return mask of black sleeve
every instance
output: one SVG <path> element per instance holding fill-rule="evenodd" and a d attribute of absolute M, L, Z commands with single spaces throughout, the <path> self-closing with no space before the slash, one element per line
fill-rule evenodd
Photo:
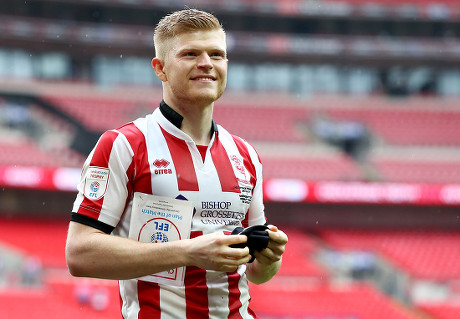
<path fill-rule="evenodd" d="M 97 220 L 94 219 L 81 214 L 76 213 L 72 213 L 71 220 L 72 221 L 92 227 L 97 229 L 105 233 L 110 234 L 114 229 L 114 227 Z"/>

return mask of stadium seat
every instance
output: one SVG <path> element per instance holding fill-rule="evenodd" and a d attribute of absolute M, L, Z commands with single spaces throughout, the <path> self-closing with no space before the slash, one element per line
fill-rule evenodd
<path fill-rule="evenodd" d="M 321 237 L 328 243 L 337 249 L 354 249 L 369 250 L 382 254 L 402 270 L 417 278 L 437 280 L 445 280 L 460 277 L 460 250 L 458 250 L 460 243 L 460 233 L 453 231 L 399 231 L 395 230 L 381 231 L 364 230 L 358 231 L 351 231 L 341 230 L 328 231 L 326 230 L 321 232 Z"/>

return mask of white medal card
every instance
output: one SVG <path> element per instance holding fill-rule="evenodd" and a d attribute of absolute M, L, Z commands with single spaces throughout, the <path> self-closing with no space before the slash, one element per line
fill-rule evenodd
<path fill-rule="evenodd" d="M 129 234 L 129 238 L 142 242 L 163 243 L 178 240 L 189 239 L 194 208 L 193 203 L 186 200 L 175 199 L 136 192 L 134 195 L 133 204 Z M 185 267 L 178 268 L 161 272 L 138 278 L 140 280 L 176 286 L 184 286 Z"/>

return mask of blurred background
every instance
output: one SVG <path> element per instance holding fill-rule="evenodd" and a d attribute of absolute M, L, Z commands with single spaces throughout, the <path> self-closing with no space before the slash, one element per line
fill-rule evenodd
<path fill-rule="evenodd" d="M 290 239 L 281 272 L 269 283 L 252 287 L 252 306 L 262 319 L 459 319 L 460 311 L 460 0 L 193 0 L 1 0 L 0 5 L 0 318 L 119 318 L 117 282 L 70 277 L 64 258 L 66 231 L 83 161 L 101 133 L 151 112 L 161 101 L 161 87 L 151 68 L 153 28 L 163 15 L 186 6 L 213 11 L 223 23 L 227 31 L 229 57 L 228 90 L 215 106 L 215 121 L 254 144 L 264 165 L 264 193 L 268 220 L 286 231 Z"/>

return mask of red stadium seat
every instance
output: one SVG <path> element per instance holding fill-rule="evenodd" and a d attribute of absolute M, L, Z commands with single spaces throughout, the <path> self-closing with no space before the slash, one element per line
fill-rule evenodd
<path fill-rule="evenodd" d="M 342 319 L 349 318 L 372 319 L 415 319 L 420 318 L 415 313 L 376 290 L 373 286 L 366 284 L 353 284 L 316 286 L 300 279 L 276 277 L 271 281 L 263 285 L 256 286 L 252 284 L 251 289 L 253 297 L 251 305 L 256 312 L 263 317 L 272 318 L 335 318 Z"/>
<path fill-rule="evenodd" d="M 289 248 L 283 256 L 283 262 L 282 267 L 278 273 L 279 276 L 301 276 L 305 278 L 312 278 L 321 281 L 326 281 L 328 277 L 327 270 L 313 259 L 313 255 L 317 252 L 318 245 L 313 237 L 309 236 L 305 233 L 301 231 L 293 229 L 286 229 L 282 228 L 289 236 Z"/>
<path fill-rule="evenodd" d="M 372 161 L 375 166 L 378 170 L 382 179 L 386 181 L 397 182 L 434 183 L 457 183 L 460 179 L 460 163 L 455 160 L 403 160 L 393 160 L 377 159 Z"/>
<path fill-rule="evenodd" d="M 0 149 L 8 151 L 0 152 L 0 165 L 5 166 L 9 165 L 24 166 L 55 167 L 78 167 L 82 165 L 84 158 L 82 155 L 68 148 L 56 150 L 49 150 L 41 149 L 34 141 L 24 139 L 20 140 L 16 140 L 15 143 L 5 142 L 0 142 Z"/>
<path fill-rule="evenodd" d="M 101 132 L 110 129 L 115 129 L 128 122 L 135 119 L 133 117 L 136 112 L 136 105 L 134 101 L 119 100 L 107 97 L 103 98 L 94 98 L 62 96 L 57 95 L 55 96 L 47 96 L 46 99 L 54 105 L 81 122 L 89 129 L 96 132 Z"/>
<path fill-rule="evenodd" d="M 437 231 L 373 231 L 369 230 L 355 231 L 345 231 L 335 230 L 333 231 L 322 231 L 321 236 L 325 241 L 338 249 L 357 249 L 370 250 L 384 255 L 402 270 L 407 272 L 417 278 L 440 280 L 460 277 L 460 251 L 458 248 L 460 244 L 460 236 L 459 232 Z"/>
<path fill-rule="evenodd" d="M 457 319 L 459 315 L 460 311 L 460 305 L 456 304 L 447 305 L 443 304 L 424 304 L 417 306 L 420 308 L 430 315 L 432 318 L 441 319 Z"/>
<path fill-rule="evenodd" d="M 330 180 L 361 180 L 361 175 L 357 164 L 351 159 L 341 155 L 321 158 L 309 158 L 263 157 L 262 162 L 264 166 L 264 178 L 288 178 L 301 179 L 309 181 Z"/>

